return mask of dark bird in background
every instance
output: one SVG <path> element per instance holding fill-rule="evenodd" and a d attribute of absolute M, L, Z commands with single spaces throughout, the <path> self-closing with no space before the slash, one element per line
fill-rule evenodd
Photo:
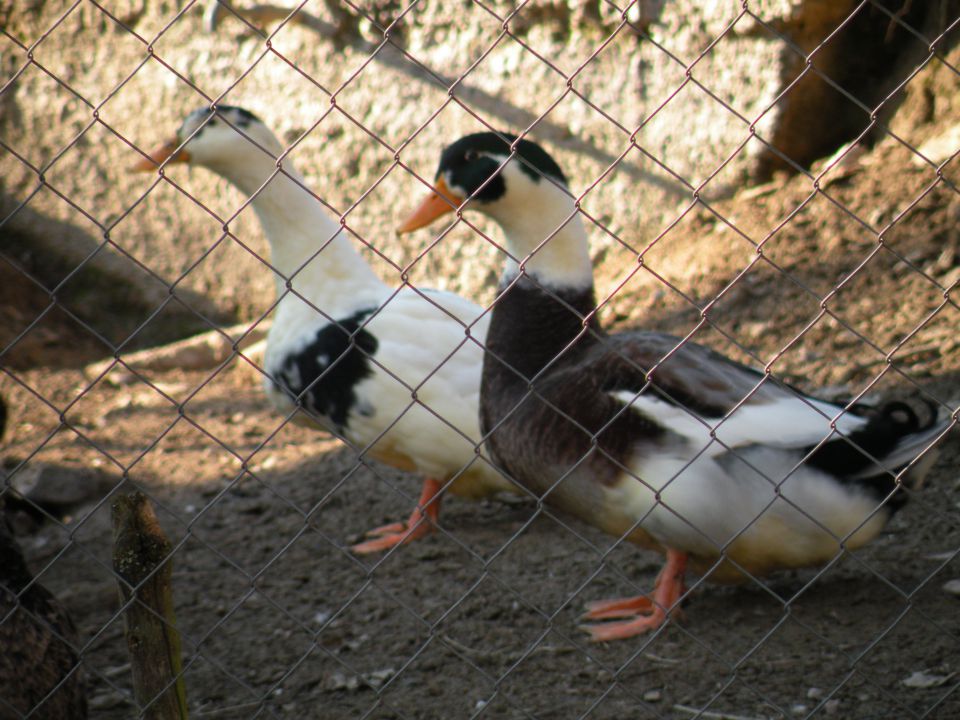
<path fill-rule="evenodd" d="M 536 143 L 484 132 L 462 138 L 443 152 L 432 193 L 399 230 L 412 231 L 461 206 L 487 214 L 502 227 L 509 256 L 491 314 L 481 385 L 481 427 L 489 454 L 511 478 L 540 498 L 609 533 L 666 555 L 666 561 L 651 595 L 589 604 L 587 619 L 619 621 L 586 627 L 595 641 L 623 638 L 659 628 L 683 598 L 686 565 L 715 582 L 737 582 L 781 569 L 820 566 L 876 538 L 903 499 L 902 480 L 920 480 L 935 458 L 931 448 L 953 423 L 931 403 L 919 414 L 903 401 L 876 407 L 834 404 L 800 392 L 767 374 L 739 364 L 693 341 L 655 332 L 606 333 L 597 322 L 592 268 L 582 216 L 559 165 Z"/>
<path fill-rule="evenodd" d="M 0 720 L 19 720 L 25 717 L 49 720 L 71 720 L 87 717 L 87 706 L 77 651 L 78 641 L 75 626 L 62 604 L 32 576 L 10 528 L 0 495 Z M 3 434 L 6 417 L 6 406 L 0 397 L 0 439 Z"/>

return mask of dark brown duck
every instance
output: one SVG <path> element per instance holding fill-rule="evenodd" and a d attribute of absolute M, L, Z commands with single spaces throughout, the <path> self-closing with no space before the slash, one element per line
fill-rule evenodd
<path fill-rule="evenodd" d="M 934 458 L 927 450 L 950 427 L 931 404 L 921 402 L 922 414 L 899 402 L 876 408 L 838 405 L 815 398 L 695 343 L 652 331 L 606 334 L 596 321 L 592 271 L 584 226 L 562 171 L 543 149 L 531 142 L 487 132 L 464 137 L 443 151 L 433 193 L 399 229 L 410 232 L 461 206 L 488 214 L 502 227 L 509 255 L 492 312 L 481 384 L 481 427 L 491 456 L 514 480 L 544 500 L 612 534 L 667 555 L 652 595 L 590 604 L 588 619 L 620 621 L 588 626 L 594 640 L 625 638 L 660 626 L 682 598 L 686 565 L 717 582 L 734 582 L 780 569 L 820 565 L 875 538 L 902 500 L 901 473 L 909 467 L 912 477 L 922 476 Z"/>

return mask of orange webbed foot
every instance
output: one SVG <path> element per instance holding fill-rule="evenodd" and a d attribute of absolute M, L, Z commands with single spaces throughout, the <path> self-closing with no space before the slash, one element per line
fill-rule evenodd
<path fill-rule="evenodd" d="M 655 607 L 652 612 L 640 616 L 628 621 L 593 624 L 579 626 L 585 631 L 589 633 L 591 642 L 604 642 L 632 637 L 658 628 L 667 621 L 667 615 L 660 607 Z"/>
<path fill-rule="evenodd" d="M 438 495 L 442 487 L 438 480 L 426 479 L 418 503 L 406 522 L 392 523 L 375 528 L 367 532 L 366 536 L 372 539 L 351 546 L 352 551 L 359 554 L 366 554 L 384 551 L 401 544 L 406 544 L 430 534 L 438 519 L 441 499 Z"/>
<path fill-rule="evenodd" d="M 406 523 L 396 523 L 376 528 L 366 534 L 374 538 L 351 546 L 353 552 L 359 554 L 367 554 L 384 551 L 401 544 L 406 544 L 429 534 L 433 531 L 430 523 L 424 518 L 422 522 Z"/>
<path fill-rule="evenodd" d="M 639 614 L 652 611 L 654 607 L 653 602 L 647 596 L 637 596 L 637 597 L 591 602 L 586 604 L 586 611 L 583 616 L 585 619 L 600 620 L 634 617 Z"/>
<path fill-rule="evenodd" d="M 632 618 L 623 622 L 601 623 L 582 625 L 581 629 L 589 633 L 592 642 L 602 642 L 632 637 L 658 628 L 666 623 L 671 614 L 677 614 L 679 601 L 684 592 L 683 578 L 685 571 L 687 558 L 686 554 L 672 549 L 667 551 L 667 561 L 657 578 L 652 598 L 644 596 L 589 603 L 584 617 L 593 620 Z"/>

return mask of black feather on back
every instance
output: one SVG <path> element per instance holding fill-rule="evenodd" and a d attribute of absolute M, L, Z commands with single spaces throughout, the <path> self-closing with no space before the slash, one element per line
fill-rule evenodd
<path fill-rule="evenodd" d="M 286 357 L 280 370 L 274 377 L 275 385 L 299 400 L 303 408 L 319 417 L 329 419 L 341 432 L 346 425 L 349 413 L 357 401 L 355 385 L 372 374 L 370 358 L 378 348 L 377 338 L 361 327 L 374 308 L 360 311 L 348 317 L 326 325 L 318 331 L 314 340 L 299 351 Z"/>

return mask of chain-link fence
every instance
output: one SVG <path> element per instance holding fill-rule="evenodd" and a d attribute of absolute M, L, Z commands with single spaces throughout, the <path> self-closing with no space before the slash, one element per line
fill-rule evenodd
<path fill-rule="evenodd" d="M 108 717 L 529 718 L 950 718 L 960 711 L 957 445 L 960 249 L 956 184 L 959 8 L 954 2 L 634 3 L 303 3 L 296 6 L 81 1 L 7 6 L 2 30 L 2 278 L 3 522 L 0 527 L 0 718 Z"/>

